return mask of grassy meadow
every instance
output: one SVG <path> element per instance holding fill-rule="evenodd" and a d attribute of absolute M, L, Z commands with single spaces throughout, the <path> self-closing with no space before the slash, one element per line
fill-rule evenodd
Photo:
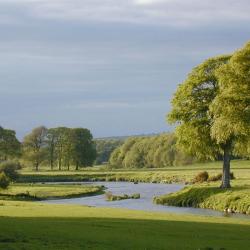
<path fill-rule="evenodd" d="M 248 249 L 250 242 L 249 234 L 250 230 L 250 221 L 230 218 L 219 218 L 161 213 L 137 211 L 121 209 L 101 208 L 86 207 L 82 206 L 44 204 L 31 202 L 9 201 L 2 201 L 0 205 L 0 223 L 1 227 L 0 240 L 0 249 L 11 250 L 17 250 L 21 249 L 30 250 L 41 250 L 45 249 L 62 250 L 70 249 L 74 250 L 87 249 L 133 249 L 137 250 L 144 249 L 174 249 L 179 250 L 218 249 Z"/>
<path fill-rule="evenodd" d="M 209 175 L 215 175 L 222 172 L 222 162 L 210 162 L 208 163 L 202 163 L 184 166 L 163 168 L 147 169 L 121 169 L 109 170 L 103 167 L 97 167 L 79 170 L 80 171 L 50 171 L 46 168 L 40 171 L 35 172 L 30 169 L 26 169 L 22 170 L 21 174 L 20 182 L 40 182 L 53 181 L 51 182 L 60 181 L 128 181 L 164 183 L 190 183 L 193 179 L 196 174 L 201 171 L 208 171 Z M 237 180 L 242 181 L 250 181 L 250 161 L 234 160 L 232 163 L 232 170 Z"/>
<path fill-rule="evenodd" d="M 30 197 L 40 199 L 59 198 L 92 195 L 102 191 L 101 187 L 82 186 L 74 184 L 61 185 L 57 184 L 43 184 L 34 182 L 57 181 L 77 181 L 84 180 L 117 181 L 127 181 L 173 183 L 190 183 L 196 174 L 206 169 L 210 175 L 221 173 L 221 162 L 202 164 L 196 164 L 188 166 L 159 169 L 121 170 L 105 170 L 98 168 L 77 171 L 47 171 L 33 172 L 28 169 L 22 169 L 20 183 L 13 184 L 6 190 L 0 190 L 0 223 L 1 227 L 0 240 L 0 249 L 9 250 L 47 250 L 110 249 L 131 249 L 137 250 L 144 249 L 209 250 L 228 250 L 249 249 L 250 241 L 249 235 L 250 231 L 250 220 L 242 218 L 215 217 L 192 215 L 139 211 L 111 208 L 99 208 L 75 205 L 59 205 L 34 202 Z M 177 205 L 208 207 L 221 210 L 215 203 L 224 208 L 224 202 L 230 198 L 233 204 L 238 204 L 249 207 L 250 161 L 232 161 L 232 170 L 236 178 L 232 183 L 233 189 L 223 192 L 218 188 L 219 182 L 206 183 L 187 186 L 184 190 L 169 195 L 184 204 L 172 204 Z M 190 203 L 190 197 L 186 199 L 184 193 L 190 193 L 193 189 L 198 189 L 194 192 L 200 203 Z M 207 196 L 201 196 L 204 192 Z M 20 199 L 23 194 L 27 195 Z"/>

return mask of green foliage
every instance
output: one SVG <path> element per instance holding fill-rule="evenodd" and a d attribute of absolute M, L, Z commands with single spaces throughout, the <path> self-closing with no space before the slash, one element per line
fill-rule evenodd
<path fill-rule="evenodd" d="M 117 168 L 151 168 L 164 167 L 185 164 L 191 163 L 195 161 L 194 157 L 184 153 L 183 151 L 176 149 L 176 137 L 172 134 L 163 134 L 158 136 L 146 137 L 136 137 L 127 139 L 120 147 L 113 151 L 110 158 L 109 163 L 112 167 Z"/>
<path fill-rule="evenodd" d="M 198 173 L 195 177 L 193 181 L 193 183 L 202 183 L 207 181 L 209 177 L 209 175 L 207 171 L 203 171 L 203 172 Z"/>
<path fill-rule="evenodd" d="M 179 87 L 176 92 L 172 101 L 172 110 L 168 117 L 169 122 L 173 123 L 178 122 L 178 125 L 176 130 L 177 142 L 177 146 L 189 153 L 194 154 L 201 159 L 215 159 L 221 151 L 219 146 L 211 136 L 211 125 L 213 122 L 213 115 L 210 114 L 210 109 L 211 105 L 219 91 L 219 87 L 218 80 L 216 76 L 216 71 L 220 65 L 227 63 L 230 58 L 229 56 L 222 56 L 209 59 L 193 69 L 184 82 Z"/>
<path fill-rule="evenodd" d="M 19 163 L 14 161 L 7 161 L 0 163 L 0 174 L 1 172 L 5 173 L 5 174 L 11 181 L 15 181 L 19 178 L 19 174 L 18 171 L 21 167 Z"/>
<path fill-rule="evenodd" d="M 124 142 L 124 140 L 118 139 L 97 139 L 99 140 L 95 140 L 97 155 L 97 157 L 95 163 L 98 165 L 105 163 L 107 163 L 109 160 L 111 153 L 117 148 Z"/>
<path fill-rule="evenodd" d="M 117 201 L 127 199 L 140 199 L 140 195 L 141 194 L 137 193 L 130 195 L 125 194 L 123 195 L 115 195 L 110 192 L 106 192 L 105 195 L 107 201 Z"/>
<path fill-rule="evenodd" d="M 23 158 L 27 161 L 31 163 L 37 171 L 40 165 L 46 158 L 46 142 L 47 130 L 48 129 L 43 126 L 33 129 L 31 133 L 26 136 L 25 137 L 23 143 Z"/>
<path fill-rule="evenodd" d="M 61 127 L 48 129 L 44 127 L 39 127 L 34 129 L 31 133 L 24 138 L 23 147 L 23 158 L 27 161 L 32 163 L 36 170 L 38 170 L 38 167 L 42 164 L 49 164 L 52 171 L 57 163 L 59 169 L 60 171 L 64 165 L 69 169 L 71 164 L 75 165 L 76 169 L 80 167 L 92 166 L 94 161 L 96 158 L 96 151 L 95 146 L 92 135 L 88 129 L 82 128 L 71 128 Z"/>
<path fill-rule="evenodd" d="M 5 189 L 9 186 L 10 182 L 9 178 L 8 178 L 4 172 L 0 172 L 0 188 Z"/>
<path fill-rule="evenodd" d="M 217 69 L 216 76 L 219 80 L 219 92 L 216 96 L 211 106 L 210 111 L 214 116 L 211 130 L 211 134 L 217 143 L 224 144 L 228 141 L 233 141 L 233 143 L 249 143 L 250 137 L 250 59 L 249 61 L 250 53 L 250 41 L 243 48 L 235 52 L 227 64 L 223 65 Z"/>
<path fill-rule="evenodd" d="M 93 141 L 93 137 L 89 130 L 88 129 L 80 128 L 74 128 L 76 129 L 71 129 L 69 138 L 71 146 L 71 155 L 73 164 L 75 164 L 76 168 L 77 171 L 79 167 L 83 167 L 92 166 L 96 158 L 96 151 L 95 146 Z"/>
<path fill-rule="evenodd" d="M 231 56 L 222 56 L 211 58 L 194 68 L 187 78 L 179 87 L 176 92 L 172 101 L 172 110 L 168 116 L 168 121 L 172 123 L 179 123 L 176 130 L 177 142 L 177 146 L 201 159 L 216 159 L 223 154 L 223 169 L 222 188 L 230 188 L 230 159 L 233 152 L 239 155 L 243 154 L 249 156 L 250 126 L 250 48 L 250 41 L 245 47 L 237 51 Z"/>
<path fill-rule="evenodd" d="M 11 130 L 5 129 L 0 126 L 0 161 L 11 159 L 17 157 L 19 157 L 21 152 L 21 143 L 17 140 L 15 131 Z"/>

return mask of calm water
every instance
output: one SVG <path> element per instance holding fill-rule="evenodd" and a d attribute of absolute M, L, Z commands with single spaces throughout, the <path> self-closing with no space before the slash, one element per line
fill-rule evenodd
<path fill-rule="evenodd" d="M 184 185 L 176 184 L 164 184 L 142 183 L 137 184 L 126 182 L 82 182 L 79 184 L 88 185 L 104 186 L 108 189 L 106 190 L 118 195 L 127 194 L 140 193 L 141 197 L 140 199 L 130 199 L 118 201 L 106 201 L 104 195 L 101 195 L 79 198 L 61 199 L 42 201 L 47 203 L 62 204 L 78 204 L 99 207 L 125 208 L 129 209 L 149 211 L 162 211 L 181 214 L 179 213 L 213 216 L 226 216 L 250 219 L 250 216 L 246 215 L 236 214 L 225 215 L 224 212 L 215 211 L 210 209 L 190 208 L 167 206 L 153 204 L 153 197 L 156 196 L 178 191 L 184 187 Z"/>

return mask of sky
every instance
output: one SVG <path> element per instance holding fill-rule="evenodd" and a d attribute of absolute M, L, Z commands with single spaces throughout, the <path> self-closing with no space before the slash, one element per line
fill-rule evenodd
<path fill-rule="evenodd" d="M 0 126 L 16 130 L 19 139 L 30 132 L 32 128 L 42 125 L 49 127 L 65 126 L 89 128 L 95 137 L 99 137 L 157 133 L 167 131 L 171 131 L 172 127 L 167 124 L 165 118 L 171 107 L 171 96 L 193 67 L 210 57 L 230 53 L 243 46 L 250 38 L 250 0 L 244 0 L 184 0 L 17 0 L 0 0 Z"/>

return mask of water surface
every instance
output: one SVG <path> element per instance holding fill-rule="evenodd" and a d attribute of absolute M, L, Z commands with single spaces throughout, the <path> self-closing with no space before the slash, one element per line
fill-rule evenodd
<path fill-rule="evenodd" d="M 178 184 L 164 184 L 144 183 L 140 183 L 136 184 L 129 182 L 76 182 L 80 184 L 87 185 L 105 186 L 107 190 L 117 195 L 140 193 L 141 197 L 140 199 L 129 199 L 118 201 L 106 201 L 104 194 L 100 195 L 78 198 L 61 199 L 49 200 L 43 201 L 47 203 L 60 204 L 72 204 L 85 205 L 97 207 L 102 207 L 123 208 L 136 210 L 153 211 L 159 211 L 175 213 L 182 214 L 191 214 L 211 216 L 225 216 L 245 218 L 250 219 L 250 216 L 241 214 L 226 214 L 222 212 L 209 209 L 194 208 L 188 207 L 178 207 L 161 205 L 157 205 L 153 203 L 153 197 L 178 191 L 184 187 L 184 185 Z"/>

